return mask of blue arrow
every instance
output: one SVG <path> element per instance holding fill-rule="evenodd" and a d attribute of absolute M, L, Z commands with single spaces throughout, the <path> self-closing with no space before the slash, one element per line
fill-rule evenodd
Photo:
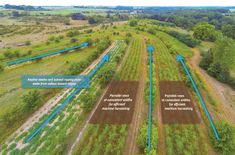
<path fill-rule="evenodd" d="M 150 57 L 149 57 L 150 73 L 150 82 L 149 89 L 150 87 L 149 101 L 149 105 L 148 120 L 148 152 L 150 152 L 151 148 L 151 137 L 152 121 L 152 53 L 154 50 L 154 49 L 150 44 L 147 49 L 147 50 L 149 53 Z"/>
<path fill-rule="evenodd" d="M 108 62 L 109 60 L 109 56 L 107 53 L 101 60 L 99 63 L 88 76 L 88 77 L 92 77 L 98 70 L 103 64 L 104 62 Z"/>
<path fill-rule="evenodd" d="M 215 135 L 217 140 L 219 140 L 219 136 L 215 126 L 210 115 L 208 110 L 205 104 L 199 91 L 192 77 L 185 64 L 183 60 L 183 57 L 181 55 L 177 54 L 176 58 L 177 60 L 178 61 L 183 65 L 184 69 L 186 72 L 193 86 L 194 90 L 195 90 L 198 97 L 202 105 L 208 119 Z"/>
<path fill-rule="evenodd" d="M 83 43 L 77 46 L 72 46 L 74 47 L 67 48 L 60 50 L 55 51 L 48 53 L 37 56 L 35 56 L 33 57 L 20 59 L 8 62 L 7 61 L 7 65 L 10 65 L 8 66 L 19 64 L 24 62 L 31 61 L 39 59 L 50 56 L 58 54 L 65 53 L 69 51 L 74 50 L 79 48 L 88 46 L 88 43 L 86 42 Z"/>
<path fill-rule="evenodd" d="M 68 98 L 50 115 L 41 126 L 34 131 L 25 142 L 26 142 L 26 143 L 31 141 L 46 125 L 58 114 L 75 95 L 83 88 L 84 88 L 84 84 L 85 82 L 85 87 L 87 87 L 87 84 L 86 84 L 93 76 L 97 71 L 105 62 L 109 61 L 109 56 L 107 53 L 101 60 L 98 64 L 87 77 L 83 82 L 79 84 L 72 94 L 70 94 Z"/>

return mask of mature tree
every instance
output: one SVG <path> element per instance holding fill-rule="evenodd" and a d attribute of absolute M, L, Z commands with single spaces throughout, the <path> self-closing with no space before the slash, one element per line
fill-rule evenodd
<path fill-rule="evenodd" d="M 27 94 L 23 95 L 22 98 L 23 102 L 25 103 L 26 109 L 30 109 L 28 110 L 34 109 L 40 104 L 41 100 L 41 96 L 39 91 L 35 90 L 31 91 Z"/>
<path fill-rule="evenodd" d="M 195 26 L 193 28 L 194 33 L 193 34 L 196 39 L 204 40 L 209 41 L 215 41 L 218 33 L 215 29 L 215 26 L 211 25 L 206 22 L 201 22 L 203 23 L 199 23 Z"/>
<path fill-rule="evenodd" d="M 137 20 L 131 20 L 129 23 L 129 25 L 133 27 L 133 26 L 137 26 L 138 24 Z"/>
<path fill-rule="evenodd" d="M 223 34 L 234 39 L 235 39 L 235 25 L 224 25 L 223 27 L 222 25 L 222 30 Z"/>
<path fill-rule="evenodd" d="M 215 41 L 215 45 L 212 49 L 213 56 L 214 58 L 214 62 L 216 63 L 220 63 L 222 66 L 230 68 L 233 68 L 235 64 L 235 44 L 233 39 L 227 37 L 221 36 L 220 35 L 217 39 L 216 43 Z"/>
<path fill-rule="evenodd" d="M 105 66 L 105 67 L 100 76 L 100 78 L 99 82 L 102 88 L 103 87 L 104 88 L 112 79 L 115 74 L 115 71 L 113 66 Z"/>
<path fill-rule="evenodd" d="M 95 100 L 95 99 L 94 95 L 90 93 L 87 93 L 81 96 L 82 107 L 85 112 L 89 112 L 92 108 L 94 104 Z"/>

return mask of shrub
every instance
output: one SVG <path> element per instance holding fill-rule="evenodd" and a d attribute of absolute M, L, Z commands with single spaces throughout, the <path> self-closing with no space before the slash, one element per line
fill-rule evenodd
<path fill-rule="evenodd" d="M 27 94 L 22 96 L 22 99 L 25 104 L 26 108 L 27 109 L 29 110 L 37 108 L 37 107 L 41 102 L 41 94 L 38 92 L 40 91 L 34 90 L 32 91 L 31 91 Z"/>
<path fill-rule="evenodd" d="M 146 153 L 147 153 L 148 143 L 148 127 L 147 120 L 141 127 L 139 131 L 139 134 L 137 139 L 137 143 L 141 150 L 142 150 Z M 151 141 L 151 148 L 156 148 L 158 141 L 158 133 L 157 128 L 155 124 L 152 124 L 152 128 Z M 151 152 L 153 153 L 157 151 L 153 149 Z"/>
<path fill-rule="evenodd" d="M 77 30 L 69 30 L 71 31 L 67 32 L 66 36 L 69 37 L 73 37 L 79 35 L 79 31 Z"/>
<path fill-rule="evenodd" d="M 210 51 L 206 52 L 202 58 L 200 62 L 199 66 L 206 70 L 208 69 L 210 65 L 213 61 L 213 55 L 211 51 L 210 49 Z"/>
<path fill-rule="evenodd" d="M 220 138 L 220 140 L 217 140 L 212 130 L 209 132 L 209 136 L 212 143 L 215 149 L 222 155 L 229 155 L 234 153 L 235 149 L 235 128 L 226 122 L 222 121 L 216 123 L 217 130 Z"/>
<path fill-rule="evenodd" d="M 71 38 L 70 41 L 72 43 L 74 43 L 78 41 L 76 38 Z"/>
<path fill-rule="evenodd" d="M 175 31 L 171 31 L 166 33 L 168 33 L 168 34 L 176 38 L 187 45 L 187 46 L 192 47 L 198 46 L 197 45 L 201 42 L 197 40 L 192 38 L 191 36 L 187 34 L 183 34 Z"/>
<path fill-rule="evenodd" d="M 215 29 L 215 26 L 211 25 L 206 22 L 201 22 L 203 23 L 199 23 L 195 26 L 193 28 L 194 33 L 193 34 L 196 39 L 204 40 L 209 41 L 215 41 L 218 33 Z"/>
<path fill-rule="evenodd" d="M 133 27 L 138 25 L 138 24 L 137 20 L 131 20 L 129 23 L 129 25 Z"/>
<path fill-rule="evenodd" d="M 100 76 L 99 84 L 100 84 L 103 89 L 106 85 L 107 87 L 107 85 L 112 79 L 115 74 L 115 72 L 114 67 L 110 65 L 111 66 L 108 66 L 105 68 L 104 69 Z"/>
<path fill-rule="evenodd" d="M 0 66 L 0 73 L 4 71 L 4 67 L 1 63 Z"/>

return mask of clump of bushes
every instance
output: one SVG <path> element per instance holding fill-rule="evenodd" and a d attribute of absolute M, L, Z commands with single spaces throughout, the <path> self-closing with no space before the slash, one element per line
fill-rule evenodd
<path fill-rule="evenodd" d="M 223 37 L 217 39 L 216 43 L 215 47 L 214 47 L 207 52 L 203 54 L 202 60 L 200 62 L 199 66 L 206 70 L 210 75 L 214 77 L 221 82 L 229 84 L 234 90 L 235 88 L 235 79 L 230 75 L 229 68 L 233 63 L 234 55 L 234 47 L 233 40 L 226 38 L 228 37 Z"/>
<path fill-rule="evenodd" d="M 232 155 L 235 151 L 235 128 L 226 122 L 222 121 L 218 122 L 217 121 L 216 125 L 220 140 L 217 140 L 212 130 L 210 131 L 209 136 L 213 146 L 221 155 Z"/>
<path fill-rule="evenodd" d="M 187 45 L 187 46 L 191 47 L 195 47 L 196 46 L 200 43 L 200 41 L 193 38 L 188 34 L 184 34 L 174 31 L 170 31 L 166 33 L 168 33 L 168 34 L 176 38 Z"/>
<path fill-rule="evenodd" d="M 79 31 L 77 30 L 71 30 L 67 32 L 66 36 L 69 37 L 73 37 L 79 35 Z"/>
<path fill-rule="evenodd" d="M 137 143 L 139 147 L 142 151 L 143 153 L 144 151 L 144 154 L 156 155 L 157 154 L 156 152 L 156 148 L 158 141 L 158 133 L 157 128 L 155 124 L 152 124 L 151 139 L 151 151 L 152 152 L 148 153 L 148 124 L 146 120 L 145 122 L 141 127 L 139 131 L 139 134 L 137 138 Z"/>
<path fill-rule="evenodd" d="M 111 40 L 110 42 L 109 38 L 104 38 L 106 39 L 99 40 L 97 47 L 97 50 L 93 52 L 94 53 L 87 58 L 89 59 L 76 63 L 72 63 L 69 68 L 68 73 L 68 74 L 72 75 L 76 75 L 81 73 L 91 62 L 98 58 L 101 53 L 111 44 Z M 86 41 L 88 41 L 88 42 L 92 43 L 92 40 L 90 39 Z"/>
<path fill-rule="evenodd" d="M 133 27 L 138 25 L 138 24 L 137 20 L 131 20 L 129 23 L 129 25 Z"/>

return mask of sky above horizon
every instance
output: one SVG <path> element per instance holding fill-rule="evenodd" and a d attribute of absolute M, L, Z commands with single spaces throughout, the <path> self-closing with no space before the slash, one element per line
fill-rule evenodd
<path fill-rule="evenodd" d="M 0 5 L 9 4 L 20 5 L 24 5 L 45 6 L 63 6 L 82 5 L 86 5 L 105 6 L 115 6 L 119 5 L 126 6 L 235 6 L 235 0 L 56 0 L 58 1 L 52 0 L 0 0 Z"/>

